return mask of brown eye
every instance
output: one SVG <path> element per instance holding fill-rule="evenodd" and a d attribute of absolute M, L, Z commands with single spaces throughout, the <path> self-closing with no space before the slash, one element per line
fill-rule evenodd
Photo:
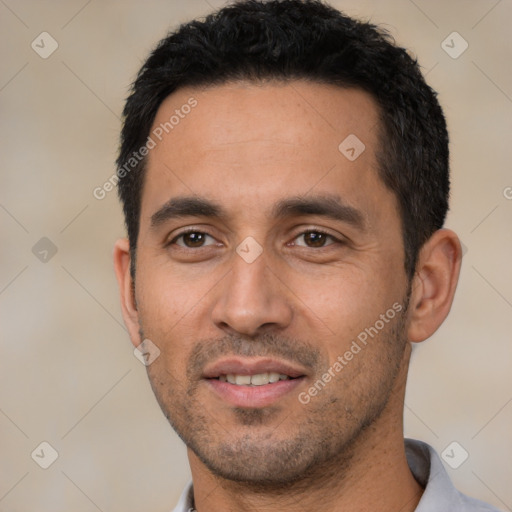
<path fill-rule="evenodd" d="M 304 240 L 306 244 L 310 247 L 320 247 L 324 246 L 328 236 L 323 233 L 314 232 L 310 232 L 305 234 L 304 235 Z"/>
<path fill-rule="evenodd" d="M 308 231 L 299 235 L 296 239 L 294 245 L 311 248 L 321 248 L 334 242 L 336 240 L 332 236 L 327 234 L 320 231 Z"/>
<path fill-rule="evenodd" d="M 192 231 L 194 232 L 190 232 L 184 233 L 175 238 L 172 243 L 174 243 L 182 247 L 191 248 L 198 248 L 215 243 L 214 239 L 209 235 L 205 233 Z"/>
<path fill-rule="evenodd" d="M 199 247 L 203 245 L 204 243 L 204 239 L 205 237 L 203 233 L 188 233 L 184 235 L 183 234 L 183 238 L 184 244 L 188 247 Z"/>

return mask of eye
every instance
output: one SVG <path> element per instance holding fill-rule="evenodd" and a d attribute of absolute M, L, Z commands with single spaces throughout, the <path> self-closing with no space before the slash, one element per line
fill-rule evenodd
<path fill-rule="evenodd" d="M 206 233 L 198 231 L 190 231 L 181 234 L 175 237 L 170 243 L 170 245 L 175 244 L 181 247 L 190 248 L 198 248 L 210 245 L 217 244 L 214 238 Z"/>
<path fill-rule="evenodd" d="M 318 230 L 309 230 L 297 236 L 292 243 L 292 245 L 311 248 L 320 248 L 325 246 L 330 245 L 338 241 L 333 236 Z"/>

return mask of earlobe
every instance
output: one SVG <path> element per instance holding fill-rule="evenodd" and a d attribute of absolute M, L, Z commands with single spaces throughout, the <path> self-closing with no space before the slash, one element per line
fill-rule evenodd
<path fill-rule="evenodd" d="M 122 312 L 125 324 L 128 329 L 132 342 L 136 347 L 140 342 L 140 331 L 138 315 L 135 298 L 134 285 L 130 270 L 131 258 L 129 245 L 129 241 L 125 238 L 117 241 L 114 247 L 113 255 L 114 263 L 114 267 L 119 287 Z"/>
<path fill-rule="evenodd" d="M 409 309 L 409 317 L 408 340 L 414 342 L 420 342 L 431 336 L 440 326 L 450 311 L 458 280 L 460 270 L 462 250 L 458 237 L 452 230 L 442 229 L 437 231 L 429 238 L 420 251 L 415 275 L 413 279 Z"/>

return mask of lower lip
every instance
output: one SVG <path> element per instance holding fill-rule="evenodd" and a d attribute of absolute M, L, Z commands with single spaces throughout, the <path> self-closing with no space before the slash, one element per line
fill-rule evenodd
<path fill-rule="evenodd" d="M 206 381 L 218 396 L 219 396 L 225 401 L 236 407 L 253 408 L 259 408 L 271 405 L 297 388 L 302 382 L 305 377 L 300 377 L 293 379 L 285 380 L 258 386 L 236 385 L 216 379 L 207 379 Z"/>

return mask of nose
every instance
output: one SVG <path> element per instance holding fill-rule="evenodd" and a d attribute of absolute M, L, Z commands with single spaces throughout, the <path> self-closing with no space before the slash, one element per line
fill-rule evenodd
<path fill-rule="evenodd" d="M 251 263 L 246 262 L 238 254 L 234 254 L 232 266 L 230 271 L 221 282 L 216 301 L 212 311 L 212 319 L 215 325 L 227 333 L 249 337 L 254 337 L 265 332 L 284 330 L 292 321 L 293 313 L 286 287 L 276 276 L 277 272 L 273 271 L 267 264 L 264 253 Z"/>

